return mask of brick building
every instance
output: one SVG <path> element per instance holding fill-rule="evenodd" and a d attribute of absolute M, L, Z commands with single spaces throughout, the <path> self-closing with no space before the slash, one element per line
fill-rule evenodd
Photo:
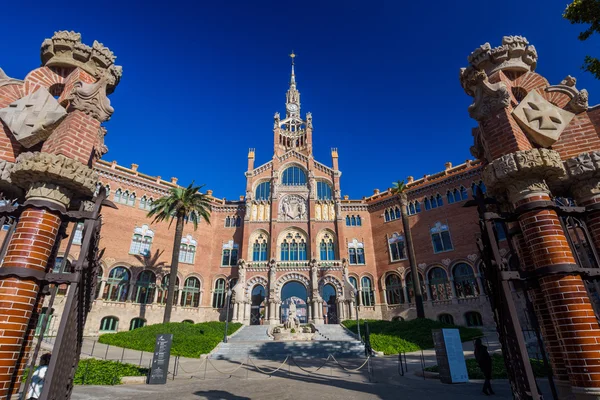
<path fill-rule="evenodd" d="M 212 204 L 211 224 L 201 223 L 195 232 L 191 224 L 186 224 L 182 242 L 173 321 L 204 321 L 225 319 L 226 290 L 235 284 L 230 313 L 232 320 L 247 324 L 274 323 L 285 316 L 286 301 L 291 296 L 298 304 L 307 322 L 332 323 L 355 317 L 357 309 L 361 318 L 414 318 L 416 314 L 400 212 L 408 211 L 421 279 L 427 317 L 468 325 L 494 326 L 477 268 L 478 254 L 474 239 L 478 226 L 475 210 L 461 207 L 474 190 L 483 189 L 480 161 L 469 161 L 457 166 L 446 163 L 444 171 L 415 180 L 409 176 L 408 189 L 409 208 L 401 211 L 398 199 L 389 189 L 358 200 L 341 197 L 342 192 L 337 149 L 331 149 L 331 167 L 314 159 L 312 149 L 312 114 L 303 115 L 292 62 L 292 72 L 286 99 L 284 119 L 276 112 L 274 119 L 274 151 L 272 160 L 260 166 L 254 166 L 255 149 L 249 151 L 245 196 L 233 201 L 215 197 L 208 191 Z M 118 209 L 104 209 L 101 248 L 105 248 L 97 297 L 86 325 L 86 333 L 92 335 L 107 331 L 128 330 L 141 325 L 162 322 L 174 231 L 165 223 L 153 223 L 146 215 L 154 200 L 163 196 L 178 183 L 176 178 L 167 181 L 141 173 L 135 163 L 129 168 L 100 160 L 94 167 Z M 54 304 L 54 316 L 61 314 L 61 298 Z M 56 331 L 58 318 L 53 318 L 49 330 Z M 68 258 L 77 258 L 76 244 Z M 351 284 L 359 290 L 355 298 Z"/>

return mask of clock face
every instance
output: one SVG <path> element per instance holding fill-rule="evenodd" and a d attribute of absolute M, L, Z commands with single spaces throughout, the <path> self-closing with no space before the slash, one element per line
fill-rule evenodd
<path fill-rule="evenodd" d="M 288 103 L 287 108 L 290 112 L 296 112 L 298 110 L 298 106 L 295 104 L 289 104 Z"/>

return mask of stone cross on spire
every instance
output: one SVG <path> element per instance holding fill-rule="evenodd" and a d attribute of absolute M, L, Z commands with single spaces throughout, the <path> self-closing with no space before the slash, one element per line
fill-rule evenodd
<path fill-rule="evenodd" d="M 296 82 L 295 81 L 295 74 L 294 67 L 295 63 L 294 63 L 296 55 L 292 49 L 292 53 L 289 55 L 292 61 L 291 62 L 291 73 L 290 86 L 295 86 Z"/>

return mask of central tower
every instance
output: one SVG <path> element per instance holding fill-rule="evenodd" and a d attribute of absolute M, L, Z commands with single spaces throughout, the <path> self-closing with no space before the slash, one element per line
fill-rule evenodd
<path fill-rule="evenodd" d="M 286 117 L 282 120 L 278 112 L 275 113 L 274 120 L 274 152 L 276 156 L 280 156 L 290 150 L 295 150 L 306 155 L 312 154 L 312 117 L 310 113 L 306 113 L 306 120 L 301 119 L 301 113 L 300 92 L 297 90 L 294 67 L 294 61 L 296 56 L 293 52 L 290 54 L 291 60 L 291 74 L 288 91 L 286 93 Z"/>

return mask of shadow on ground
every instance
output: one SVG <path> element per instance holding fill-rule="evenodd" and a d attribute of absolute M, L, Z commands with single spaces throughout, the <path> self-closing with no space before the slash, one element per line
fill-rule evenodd
<path fill-rule="evenodd" d="M 209 390 L 205 391 L 198 391 L 194 392 L 194 395 L 213 400 L 249 400 L 252 398 L 246 397 L 238 396 L 222 390 Z"/>

